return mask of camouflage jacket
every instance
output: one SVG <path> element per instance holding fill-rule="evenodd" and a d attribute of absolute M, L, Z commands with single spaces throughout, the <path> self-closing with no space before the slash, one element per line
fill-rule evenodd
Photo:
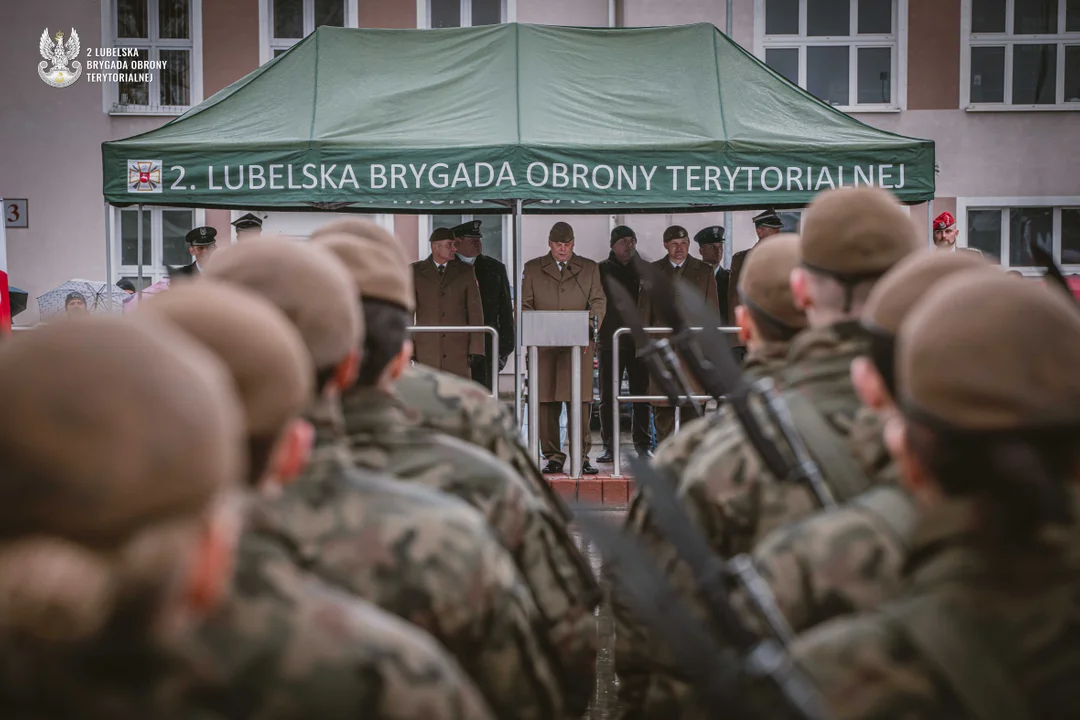
<path fill-rule="evenodd" d="M 566 526 L 540 499 L 533 495 L 512 468 L 485 451 L 455 438 L 410 423 L 398 401 L 391 394 L 376 389 L 355 387 L 343 399 L 345 427 L 352 459 L 360 467 L 380 471 L 458 497 L 482 513 L 502 546 L 510 552 L 538 607 L 553 664 L 563 689 L 566 712 L 576 717 L 584 713 L 593 691 L 597 640 L 594 614 L 600 599 L 599 587 L 587 563 L 578 550 Z"/>
<path fill-rule="evenodd" d="M 280 545 L 253 534 L 246 534 L 240 543 L 233 595 L 188 641 L 183 651 L 205 688 L 198 696 L 200 705 L 217 711 L 231 720 L 283 720 L 380 718 L 406 720 L 419 717 L 458 720 L 494 717 L 479 692 L 453 659 L 426 633 L 362 600 L 330 588 L 298 570 Z"/>
<path fill-rule="evenodd" d="M 791 649 L 795 660 L 821 688 L 835 720 L 863 720 L 905 717 L 942 718 L 1028 717 L 1049 718 L 1072 717 L 1080 699 L 1080 672 L 1076 661 L 1080 626 L 1080 533 L 1076 524 L 1043 529 L 1038 543 L 987 548 L 976 540 L 977 509 L 972 501 L 952 500 L 926 513 L 914 536 L 900 596 L 874 610 L 830 621 L 797 638 Z M 1074 491 L 1072 501 L 1073 518 L 1080 518 L 1080 504 Z"/>
<path fill-rule="evenodd" d="M 729 406 L 723 406 L 678 475 L 679 493 L 689 514 L 716 553 L 725 559 L 749 551 L 768 531 L 820 509 L 809 489 L 791 482 L 778 482 L 768 473 Z M 778 387 L 806 393 L 812 402 L 829 397 L 827 420 L 844 436 L 848 438 L 860 405 L 850 381 L 846 365 L 865 348 L 864 335 L 855 322 L 801 332 L 790 342 L 786 362 L 773 364 L 771 376 Z M 687 690 L 667 654 L 653 642 L 623 602 L 615 598 L 612 606 L 617 619 L 616 668 L 620 678 L 620 704 L 627 718 L 665 717 L 685 711 L 681 697 Z M 684 563 L 678 562 L 673 548 L 652 524 L 643 503 L 628 516 L 629 529 L 638 535 L 670 582 L 688 597 L 705 620 L 704 608 L 698 602 L 693 579 Z M 755 396 L 750 404 L 764 430 L 793 462 L 777 430 L 772 427 L 759 399 Z M 820 361 L 827 361 L 831 371 L 823 375 L 813 372 Z M 856 459 L 879 453 L 860 450 Z M 880 434 L 874 441 L 881 446 Z"/>
<path fill-rule="evenodd" d="M 336 401 L 323 403 L 310 418 L 316 426 L 316 449 L 306 471 L 279 496 L 254 505 L 249 532 L 280 546 L 296 564 L 330 584 L 346 590 L 428 631 L 455 656 L 488 700 L 497 717 L 551 718 L 562 714 L 561 691 L 535 630 L 541 621 L 529 591 L 506 553 L 491 535 L 482 516 L 456 498 L 351 467 L 341 436 L 340 409 Z"/>
<path fill-rule="evenodd" d="M 537 497 L 542 498 L 557 515 L 567 524 L 572 516 L 564 501 L 552 490 L 525 446 L 517 422 L 489 392 L 486 388 L 474 382 L 419 364 L 413 364 L 397 379 L 395 393 L 404 406 L 411 421 L 478 446 L 514 468 Z"/>

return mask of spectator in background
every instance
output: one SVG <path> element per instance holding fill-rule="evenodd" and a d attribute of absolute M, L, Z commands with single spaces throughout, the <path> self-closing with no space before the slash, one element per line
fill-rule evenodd
<path fill-rule="evenodd" d="M 116 284 L 116 286 L 130 296 L 135 294 L 137 290 L 133 282 L 127 278 L 121 278 Z"/>
<path fill-rule="evenodd" d="M 89 313 L 85 296 L 78 292 L 70 292 L 65 299 L 65 313 L 69 316 L 84 315 L 88 315 Z"/>

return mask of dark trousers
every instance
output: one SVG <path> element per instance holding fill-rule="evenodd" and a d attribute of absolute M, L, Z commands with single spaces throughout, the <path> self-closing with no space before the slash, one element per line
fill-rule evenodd
<path fill-rule="evenodd" d="M 572 425 L 569 414 L 573 403 L 551 402 L 541 402 L 538 409 L 539 419 L 539 437 L 542 456 L 548 461 L 553 461 L 561 466 L 565 465 L 567 454 L 561 450 L 560 415 L 565 405 L 568 412 L 567 419 L 568 445 Z M 592 402 L 585 402 L 580 405 L 582 437 L 582 462 L 588 460 L 591 449 L 591 431 L 589 424 L 592 408 Z"/>
<path fill-rule="evenodd" d="M 654 419 L 658 445 L 675 433 L 675 408 L 668 406 L 656 406 L 654 409 Z M 695 418 L 693 411 L 690 407 L 683 406 L 680 412 L 680 426 Z"/>
<path fill-rule="evenodd" d="M 491 374 L 492 370 L 492 362 L 490 359 L 490 349 L 489 354 L 485 355 L 482 362 L 471 366 L 471 372 L 472 380 L 482 385 L 487 388 L 491 389 L 492 378 Z"/>
<path fill-rule="evenodd" d="M 614 399 L 612 385 L 612 341 L 608 339 L 600 342 L 600 365 L 599 369 L 601 437 L 604 448 L 609 451 L 613 449 L 615 433 L 619 432 L 619 426 L 613 426 L 612 405 Z M 628 374 L 629 390 L 630 395 L 647 395 L 649 387 L 648 371 L 644 361 L 636 357 L 634 344 L 632 338 L 623 335 L 620 339 L 620 346 L 618 375 L 620 383 L 624 373 Z M 632 432 L 633 442 L 636 449 L 650 449 L 652 445 L 650 426 L 650 414 L 651 406 L 647 403 L 632 403 Z"/>

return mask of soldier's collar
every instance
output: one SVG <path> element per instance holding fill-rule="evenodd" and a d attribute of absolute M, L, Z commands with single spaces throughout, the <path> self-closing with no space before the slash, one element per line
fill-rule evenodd
<path fill-rule="evenodd" d="M 355 386 L 343 395 L 342 401 L 345 433 L 350 435 L 358 431 L 389 430 L 408 424 L 408 418 L 400 401 L 393 395 L 377 388 Z"/>
<path fill-rule="evenodd" d="M 806 328 L 798 333 L 790 342 L 788 357 L 789 363 L 799 362 L 808 358 L 835 354 L 839 351 L 852 356 L 868 352 L 869 334 L 858 320 L 844 320 L 827 326 Z"/>

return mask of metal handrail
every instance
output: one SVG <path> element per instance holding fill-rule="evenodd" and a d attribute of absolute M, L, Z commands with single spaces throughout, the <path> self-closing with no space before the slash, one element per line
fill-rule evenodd
<path fill-rule="evenodd" d="M 492 368 L 491 391 L 494 398 L 498 400 L 498 383 L 499 373 L 498 366 L 499 340 L 497 330 L 490 326 L 410 326 L 406 329 L 411 333 L 454 333 L 458 332 L 479 333 L 485 333 L 492 336 Z"/>
<path fill-rule="evenodd" d="M 621 477 L 621 457 L 620 404 L 624 402 L 659 402 L 668 400 L 667 396 L 648 396 L 620 395 L 621 383 L 621 374 L 619 370 L 620 344 L 617 339 L 630 332 L 630 328 L 623 327 L 616 329 L 612 336 L 612 389 L 613 393 L 612 408 L 613 423 L 612 434 L 613 477 Z M 673 328 L 652 327 L 644 329 L 647 334 L 662 334 L 676 332 Z M 722 326 L 717 328 L 721 332 L 727 334 L 737 334 L 741 328 Z M 681 407 L 675 406 L 675 430 L 678 431 L 680 424 Z M 693 395 L 690 400 L 705 402 L 713 398 L 706 395 Z M 703 327 L 691 327 L 690 330 L 701 331 Z"/>

